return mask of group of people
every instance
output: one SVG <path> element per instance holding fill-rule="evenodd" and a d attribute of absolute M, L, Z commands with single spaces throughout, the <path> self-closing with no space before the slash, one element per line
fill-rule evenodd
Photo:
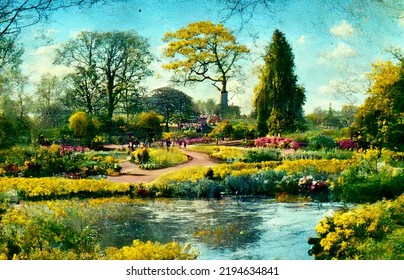
<path fill-rule="evenodd" d="M 183 139 L 178 139 L 173 141 L 169 138 L 165 140 L 161 140 L 161 147 L 164 147 L 164 145 L 166 146 L 167 150 L 172 146 L 173 148 L 176 144 L 177 145 L 186 149 L 187 144 L 187 140 Z M 133 151 L 140 146 L 141 146 L 141 142 L 133 137 L 130 137 L 129 141 L 129 145 L 128 148 L 132 151 Z M 148 148 L 149 144 L 150 143 L 146 142 L 142 145 Z"/>
<path fill-rule="evenodd" d="M 179 147 L 180 147 L 184 146 L 182 147 L 186 148 L 187 142 L 185 139 L 181 139 L 175 140 L 173 143 L 170 138 L 167 138 L 165 141 L 165 143 L 167 150 L 169 149 L 171 145 L 174 147 L 176 143 L 177 143 Z M 162 146 L 164 146 L 164 142 L 162 139 Z"/>

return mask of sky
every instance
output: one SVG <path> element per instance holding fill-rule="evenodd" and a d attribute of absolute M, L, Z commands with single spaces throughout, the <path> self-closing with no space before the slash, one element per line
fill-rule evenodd
<path fill-rule="evenodd" d="M 263 62 L 265 47 L 269 45 L 274 30 L 278 29 L 284 33 L 295 57 L 295 72 L 298 78 L 298 83 L 305 87 L 307 100 L 303 110 L 308 113 L 317 107 L 327 110 L 331 104 L 333 109 L 339 110 L 343 104 L 353 103 L 358 106 L 364 101 L 367 85 L 365 74 L 371 70 L 371 64 L 380 60 L 392 60 L 393 56 L 387 50 L 392 47 L 404 49 L 404 10 L 392 13 L 379 5 L 357 6 L 350 6 L 351 10 L 335 4 L 339 1 L 343 3 L 358 2 L 357 0 L 279 0 L 267 9 L 258 6 L 253 14 L 235 15 L 229 18 L 228 12 L 218 0 L 114 0 L 102 5 L 96 5 L 89 9 L 72 8 L 54 13 L 47 21 L 25 29 L 21 36 L 25 49 L 23 70 L 33 84 L 37 83 L 43 74 L 61 76 L 72 70 L 64 66 L 52 64 L 55 50 L 63 43 L 74 38 L 80 31 L 121 31 L 134 29 L 142 36 L 149 39 L 152 51 L 157 59 L 151 64 L 154 74 L 144 82 L 149 91 L 170 84 L 171 72 L 161 69 L 161 64 L 165 61 L 161 51 L 165 46 L 161 39 L 166 32 L 175 31 L 194 21 L 210 20 L 215 23 L 221 22 L 233 32 L 239 42 L 248 46 L 251 50 L 251 55 L 242 61 L 245 80 L 242 94 L 234 88 L 241 85 L 230 81 L 229 103 L 241 107 L 242 113 L 248 114 L 252 109 L 253 89 L 258 84 L 257 69 Z M 212 97 L 219 103 L 219 92 L 208 83 L 178 88 L 196 100 L 204 100 Z M 355 93 L 348 98 L 337 96 L 336 89 L 352 89 Z"/>

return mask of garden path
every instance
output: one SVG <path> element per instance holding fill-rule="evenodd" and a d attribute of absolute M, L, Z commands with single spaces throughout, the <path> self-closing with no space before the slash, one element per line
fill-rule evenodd
<path fill-rule="evenodd" d="M 215 159 L 210 157 L 206 154 L 187 150 L 183 149 L 185 154 L 190 157 L 190 160 L 185 163 L 175 166 L 167 168 L 154 170 L 146 170 L 140 169 L 138 165 L 133 163 L 128 160 L 121 163 L 122 167 L 121 173 L 124 175 L 118 176 L 108 176 L 108 180 L 112 182 L 123 183 L 146 183 L 154 181 L 158 177 L 162 174 L 165 173 L 179 170 L 186 167 L 199 166 L 212 166 L 220 163 Z"/>

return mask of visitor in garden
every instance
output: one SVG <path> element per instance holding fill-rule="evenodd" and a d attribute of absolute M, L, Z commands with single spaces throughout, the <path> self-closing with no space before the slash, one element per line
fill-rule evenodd
<path fill-rule="evenodd" d="M 167 139 L 166 140 L 166 145 L 168 151 L 171 145 L 171 142 L 169 138 Z"/>
<path fill-rule="evenodd" d="M 129 146 L 131 151 L 133 152 L 134 150 L 134 138 L 132 135 L 130 138 Z"/>

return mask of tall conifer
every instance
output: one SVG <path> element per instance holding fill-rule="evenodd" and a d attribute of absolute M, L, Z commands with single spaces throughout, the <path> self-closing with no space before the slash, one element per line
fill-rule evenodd
<path fill-rule="evenodd" d="M 297 77 L 295 73 L 294 56 L 291 48 L 286 39 L 284 34 L 277 29 L 273 34 L 271 42 L 267 49 L 265 60 L 265 64 L 261 69 L 259 85 L 255 88 L 255 98 L 254 103 L 256 111 L 257 121 L 257 127 L 259 136 L 264 136 L 268 133 L 278 135 L 284 132 L 294 131 L 299 128 L 303 121 L 303 111 L 302 107 L 305 101 L 304 87 L 297 84 Z"/>

